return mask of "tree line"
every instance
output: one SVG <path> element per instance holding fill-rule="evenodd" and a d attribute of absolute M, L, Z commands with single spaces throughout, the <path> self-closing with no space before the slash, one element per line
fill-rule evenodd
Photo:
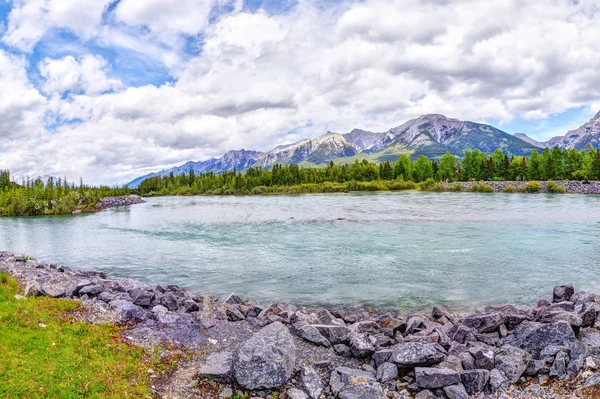
<path fill-rule="evenodd" d="M 364 160 L 348 164 L 338 165 L 332 162 L 325 168 L 301 167 L 295 164 L 287 165 L 274 164 L 271 169 L 249 168 L 244 172 L 232 171 L 218 175 L 211 172 L 196 175 L 192 169 L 188 174 L 177 175 L 157 176 L 144 180 L 136 191 L 143 195 L 249 194 L 278 192 L 324 192 L 341 191 L 414 188 L 409 184 L 398 184 L 398 182 L 423 182 L 429 179 L 440 181 L 497 180 L 600 180 L 600 152 L 589 145 L 585 151 L 573 149 L 547 148 L 540 152 L 535 150 L 528 156 L 513 156 L 497 149 L 489 156 L 477 149 L 465 151 L 464 157 L 460 158 L 448 153 L 437 159 L 430 159 L 423 155 L 414 160 L 408 155 L 401 155 L 395 163 L 383 162 L 378 164 Z"/>
<path fill-rule="evenodd" d="M 81 180 L 78 187 L 73 183 L 69 184 L 66 179 L 59 179 L 49 178 L 46 183 L 40 179 L 26 180 L 18 184 L 11 180 L 10 172 L 5 170 L 0 172 L 0 216 L 22 216 L 68 214 L 76 210 L 89 211 L 96 209 L 98 200 L 105 197 L 129 194 L 130 190 L 126 188 L 112 188 L 105 186 L 96 187 L 84 185 Z"/>

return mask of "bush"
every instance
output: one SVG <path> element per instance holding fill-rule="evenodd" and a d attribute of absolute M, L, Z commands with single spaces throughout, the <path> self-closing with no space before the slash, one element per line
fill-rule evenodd
<path fill-rule="evenodd" d="M 412 182 L 414 181 L 409 181 L 405 182 L 401 180 L 396 180 L 398 181 L 393 181 L 389 183 L 389 190 L 393 191 L 402 190 L 414 190 L 416 187 L 416 183 Z"/>
<path fill-rule="evenodd" d="M 429 178 L 425 181 L 420 183 L 420 190 L 424 191 L 428 191 L 432 189 L 436 183 L 436 182 L 433 178 Z"/>
<path fill-rule="evenodd" d="M 477 183 L 472 186 L 471 185 L 470 191 L 473 192 L 479 192 L 490 193 L 495 191 L 494 188 L 488 185 L 481 183 Z"/>
<path fill-rule="evenodd" d="M 436 183 L 434 186 L 429 189 L 429 191 L 436 192 L 442 192 L 446 190 L 446 189 L 442 183 Z"/>
<path fill-rule="evenodd" d="M 515 187 L 512 185 L 508 185 L 510 186 L 505 187 L 503 191 L 506 193 L 514 193 L 515 191 Z"/>
<path fill-rule="evenodd" d="M 548 181 L 546 184 L 546 191 L 549 193 L 555 193 L 564 194 L 566 190 L 564 186 L 560 185 L 553 181 Z"/>
<path fill-rule="evenodd" d="M 451 191 L 462 191 L 462 187 L 461 183 L 457 183 L 459 182 L 455 183 L 446 187 L 446 190 Z"/>
<path fill-rule="evenodd" d="M 528 182 L 525 188 L 526 192 L 531 193 L 538 193 L 541 191 L 542 187 L 541 188 L 541 183 L 534 181 L 530 181 L 532 182 Z"/>

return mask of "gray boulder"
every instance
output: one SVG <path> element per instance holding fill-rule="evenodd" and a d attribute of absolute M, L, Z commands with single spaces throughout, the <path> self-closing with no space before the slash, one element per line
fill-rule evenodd
<path fill-rule="evenodd" d="M 387 362 L 380 365 L 377 369 L 377 373 L 376 377 L 379 382 L 385 382 L 396 379 L 398 376 L 398 369 L 396 365 L 392 363 Z"/>
<path fill-rule="evenodd" d="M 566 301 L 570 301 L 575 291 L 573 283 L 566 285 L 555 286 L 553 290 L 553 302 L 556 303 Z"/>
<path fill-rule="evenodd" d="M 495 355 L 493 351 L 487 348 L 481 348 L 472 351 L 474 358 L 474 367 L 478 369 L 485 369 L 490 370 L 494 368 L 495 361 L 494 359 Z"/>
<path fill-rule="evenodd" d="M 313 343 L 319 345 L 326 347 L 330 347 L 331 343 L 313 326 L 308 324 L 305 322 L 296 322 L 292 327 L 292 331 L 297 335 L 305 340 Z"/>
<path fill-rule="evenodd" d="M 524 350 L 507 345 L 505 345 L 495 354 L 495 367 L 504 373 L 508 380 L 515 384 L 526 370 L 531 358 L 530 354 Z"/>
<path fill-rule="evenodd" d="M 502 389 L 506 388 L 508 384 L 508 382 L 502 373 L 497 369 L 490 370 L 489 388 L 492 393 Z"/>
<path fill-rule="evenodd" d="M 161 296 L 160 299 L 160 304 L 164 306 L 169 310 L 172 311 L 177 310 L 178 306 L 178 302 L 176 297 L 173 293 L 169 292 L 168 292 Z"/>
<path fill-rule="evenodd" d="M 556 354 L 555 359 L 551 368 L 550 376 L 563 377 L 567 372 L 567 365 L 569 360 L 568 356 L 566 352 L 561 351 Z"/>
<path fill-rule="evenodd" d="M 422 390 L 415 395 L 415 399 L 438 399 L 438 397 L 429 390 L 425 389 L 426 390 Z"/>
<path fill-rule="evenodd" d="M 134 304 L 144 307 L 149 307 L 154 299 L 155 295 L 153 291 L 144 290 L 140 289 L 134 289 L 130 294 Z"/>
<path fill-rule="evenodd" d="M 294 345 L 293 338 L 286 327 L 280 322 L 275 322 L 260 330 L 243 344 L 234 363 L 234 375 L 239 385 L 248 390 L 276 388 L 286 383 L 292 374 L 296 359 L 296 349 Z"/>
<path fill-rule="evenodd" d="M 102 286 L 100 285 L 87 285 L 80 289 L 78 294 L 81 296 L 85 295 L 92 296 L 96 296 L 103 292 L 104 290 Z"/>
<path fill-rule="evenodd" d="M 308 395 L 302 391 L 296 388 L 289 388 L 287 391 L 287 398 L 292 399 L 309 399 Z"/>
<path fill-rule="evenodd" d="M 576 337 L 570 324 L 565 321 L 560 321 L 548 324 L 544 324 L 537 322 L 533 322 L 525 321 L 516 328 L 513 333 L 505 338 L 504 343 L 516 347 L 523 349 L 531 353 L 534 359 L 539 359 L 541 351 L 547 347 L 556 346 L 570 346 L 570 344 L 576 342 Z"/>
<path fill-rule="evenodd" d="M 420 366 L 431 366 L 440 363 L 446 355 L 445 350 L 440 345 L 435 343 L 413 342 L 406 343 L 400 343 L 393 348 L 394 350 L 391 355 L 389 361 L 403 368 L 410 368 Z"/>
<path fill-rule="evenodd" d="M 321 379 L 318 373 L 311 367 L 307 365 L 303 365 L 300 367 L 300 371 L 298 375 L 298 386 L 307 394 L 310 399 L 318 399 L 322 392 L 324 387 Z"/>
<path fill-rule="evenodd" d="M 119 316 L 121 321 L 129 321 L 135 319 L 140 319 L 144 318 L 145 313 L 142 308 L 130 302 L 125 300 L 118 299 L 110 302 L 109 304 L 110 308 L 116 312 Z"/>
<path fill-rule="evenodd" d="M 346 367 L 339 367 L 334 369 L 330 377 L 330 390 L 336 395 L 344 389 L 346 386 L 359 385 L 366 382 L 376 382 L 375 375 L 371 372 L 357 369 L 353 369 Z"/>
<path fill-rule="evenodd" d="M 332 372 L 330 380 L 330 387 L 332 392 L 340 399 L 382 399 L 384 394 L 380 385 L 376 380 L 373 373 L 366 371 L 342 367 L 338 367 Z"/>
<path fill-rule="evenodd" d="M 469 395 L 474 395 L 479 392 L 483 391 L 490 377 L 490 373 L 488 370 L 478 369 L 473 370 L 468 370 L 461 373 L 461 380 L 466 390 Z"/>
<path fill-rule="evenodd" d="M 499 312 L 492 312 L 494 313 L 480 314 L 476 314 L 465 317 L 461 321 L 462 324 L 468 327 L 476 330 L 480 333 L 489 333 L 493 332 L 498 329 L 499 326 L 504 323 L 505 319 L 503 315 Z"/>
<path fill-rule="evenodd" d="M 349 341 L 350 333 L 350 329 L 344 326 L 334 325 L 327 325 L 322 324 L 318 325 L 312 325 L 317 329 L 319 333 L 323 336 L 333 345 L 342 343 L 346 343 Z"/>
<path fill-rule="evenodd" d="M 443 390 L 446 395 L 448 399 L 468 399 L 469 396 L 466 391 L 465 387 L 461 384 L 456 384 L 458 385 L 453 385 L 444 387 Z"/>
<path fill-rule="evenodd" d="M 204 378 L 220 382 L 230 383 L 232 380 L 233 372 L 232 368 L 233 362 L 233 356 L 231 352 L 225 351 L 226 352 L 213 353 L 208 356 L 203 366 L 199 369 L 198 374 L 200 378 Z"/>
<path fill-rule="evenodd" d="M 375 349 L 368 340 L 365 334 L 355 333 L 354 332 L 350 334 L 349 342 L 351 350 L 353 356 L 359 358 L 363 358 L 371 356 L 375 351 Z"/>
<path fill-rule="evenodd" d="M 419 387 L 428 389 L 435 388 L 442 388 L 451 385 L 460 383 L 461 379 L 459 374 L 455 371 L 450 369 L 415 367 L 415 374 L 416 382 Z"/>

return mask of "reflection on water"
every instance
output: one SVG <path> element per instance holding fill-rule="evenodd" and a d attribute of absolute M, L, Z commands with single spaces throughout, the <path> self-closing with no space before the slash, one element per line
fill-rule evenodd
<path fill-rule="evenodd" d="M 176 284 L 198 292 L 224 296 L 233 292 L 258 300 L 352 305 L 399 306 L 418 309 L 437 303 L 471 307 L 493 302 L 513 301 L 531 302 L 547 294 L 555 283 L 574 282 L 581 288 L 598 288 L 600 257 L 600 213 L 596 211 L 600 196 L 448 193 L 378 193 L 289 196 L 152 198 L 145 204 L 113 209 L 94 214 L 59 217 L 9 218 L 0 219 L 0 249 L 30 254 L 41 260 L 108 272 L 112 275 L 134 277 L 148 282 Z"/>

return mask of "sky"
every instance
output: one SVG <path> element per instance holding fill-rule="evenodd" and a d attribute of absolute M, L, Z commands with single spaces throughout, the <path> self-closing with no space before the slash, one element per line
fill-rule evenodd
<path fill-rule="evenodd" d="M 183 163 L 217 157 L 232 149 L 268 150 L 276 146 L 332 131 L 344 133 L 354 128 L 382 132 L 423 114 L 440 113 L 449 117 L 488 123 L 510 133 L 522 132 L 542 141 L 587 122 L 600 108 L 600 0 L 362 0 L 0 0 L 0 169 L 10 169 L 14 177 L 52 175 L 93 184 L 121 184 L 143 174 Z"/>

